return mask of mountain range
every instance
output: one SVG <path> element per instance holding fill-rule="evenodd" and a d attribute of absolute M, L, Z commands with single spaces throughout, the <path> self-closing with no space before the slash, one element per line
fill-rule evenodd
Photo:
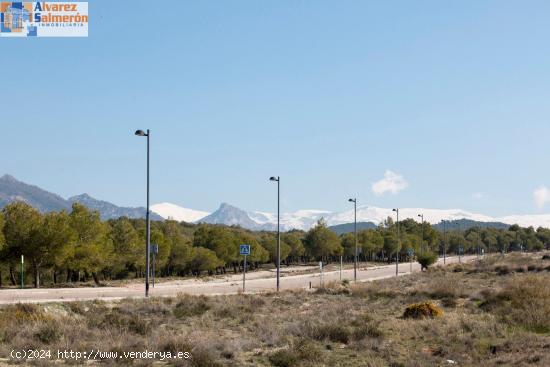
<path fill-rule="evenodd" d="M 522 215 L 499 217 L 494 217 L 458 209 L 402 208 L 398 210 L 400 220 L 411 218 L 420 222 L 419 214 L 423 214 L 425 221 L 435 225 L 437 229 L 443 229 L 442 220 L 448 221 L 447 229 L 467 228 L 475 226 L 484 227 L 505 228 L 514 223 L 524 227 L 532 226 L 536 228 L 540 226 L 550 228 L 550 215 Z M 181 208 L 180 213 L 191 213 L 192 215 L 171 216 L 172 220 L 200 223 L 210 223 L 240 226 L 252 230 L 275 230 L 277 226 L 277 215 L 272 213 L 256 211 L 247 211 L 223 202 L 216 211 L 207 214 L 201 218 L 197 218 L 197 211 Z M 334 212 L 323 210 L 301 210 L 281 214 L 281 230 L 286 231 L 293 229 L 307 230 L 317 223 L 322 217 L 332 229 L 338 233 L 353 231 L 354 211 L 351 209 L 343 212 Z M 382 223 L 389 217 L 396 219 L 396 213 L 389 208 L 382 208 L 371 206 L 357 206 L 357 213 L 358 229 L 372 228 Z M 164 204 L 155 206 L 154 210 L 161 216 L 168 220 L 169 207 L 174 214 L 174 204 Z"/>
<path fill-rule="evenodd" d="M 109 202 L 96 199 L 86 194 L 77 195 L 67 199 L 33 185 L 22 182 L 9 175 L 0 176 L 0 208 L 14 201 L 23 201 L 43 212 L 63 210 L 70 210 L 72 204 L 77 202 L 99 212 L 103 220 L 125 216 L 131 218 L 141 218 L 145 216 L 146 209 L 142 207 L 120 207 Z M 210 212 L 186 208 L 170 203 L 160 203 L 151 206 L 151 220 L 169 219 L 194 223 L 209 223 L 240 226 L 251 230 L 275 230 L 277 226 L 277 216 L 273 213 L 257 211 L 247 211 L 223 202 L 215 212 Z M 403 208 L 399 210 L 400 219 L 410 218 L 419 221 L 418 215 L 423 213 L 425 221 L 435 225 L 438 229 L 442 229 L 441 220 L 449 221 L 447 228 L 477 226 L 503 228 L 514 223 L 524 227 L 532 226 L 536 228 L 540 226 L 550 228 L 550 214 L 534 215 L 517 215 L 501 217 L 493 217 L 457 209 Z M 333 212 L 325 210 L 301 210 L 281 214 L 280 228 L 284 231 L 295 229 L 306 230 L 314 226 L 322 217 L 336 233 L 350 232 L 353 227 L 354 211 L 351 209 L 343 212 Z M 357 212 L 358 229 L 371 228 L 382 223 L 389 217 L 396 218 L 395 213 L 389 208 L 382 208 L 371 206 L 358 206 Z"/>
<path fill-rule="evenodd" d="M 77 202 L 87 207 L 92 210 L 99 211 L 101 218 L 105 220 L 125 216 L 129 218 L 141 218 L 145 216 L 146 209 L 142 207 L 130 208 L 132 207 L 120 207 L 108 202 L 95 199 L 87 194 L 82 194 L 65 199 L 58 195 L 42 189 L 36 186 L 24 183 L 9 175 L 5 175 L 0 178 L 0 208 L 14 201 L 22 201 L 27 203 L 42 212 L 58 211 L 65 210 L 70 211 L 73 203 Z M 161 220 L 164 218 L 153 212 L 150 219 L 157 220 Z"/>

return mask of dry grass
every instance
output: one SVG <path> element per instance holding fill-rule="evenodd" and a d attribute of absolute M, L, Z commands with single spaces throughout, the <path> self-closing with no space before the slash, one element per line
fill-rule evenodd
<path fill-rule="evenodd" d="M 189 361 L 103 360 L 95 364 L 117 365 L 123 362 L 129 365 L 230 366 L 442 366 L 452 360 L 463 366 L 550 366 L 550 272 L 545 269 L 550 263 L 539 255 L 535 258 L 527 256 L 488 257 L 480 263 L 453 265 L 444 269 L 437 267 L 416 275 L 361 284 L 335 283 L 315 292 L 291 291 L 278 294 L 201 297 L 182 295 L 171 298 L 129 299 L 109 303 L 89 302 L 56 303 L 41 305 L 11 305 L 0 308 L 0 355 L 6 359 L 12 349 L 87 350 L 189 352 L 192 357 Z M 408 305 L 426 302 L 445 311 L 441 317 L 415 319 L 402 317 Z M 65 360 L 67 364 L 80 365 L 83 361 Z"/>
<path fill-rule="evenodd" d="M 510 281 L 506 283 L 505 287 L 497 292 L 485 292 L 481 306 L 497 315 L 510 324 L 524 327 L 525 329 L 539 333 L 550 333 L 550 288 L 549 277 L 538 274 L 536 275 L 528 275 L 520 277 L 513 277 Z"/>

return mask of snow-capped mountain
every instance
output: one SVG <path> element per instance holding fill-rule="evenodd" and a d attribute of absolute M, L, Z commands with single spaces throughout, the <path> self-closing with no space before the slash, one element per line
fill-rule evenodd
<path fill-rule="evenodd" d="M 199 220 L 198 222 L 215 224 L 236 225 L 252 230 L 275 230 L 277 227 L 277 215 L 274 213 L 255 211 L 246 211 L 226 203 L 222 203 L 218 209 L 210 215 Z M 331 212 L 318 210 L 301 210 L 290 213 L 281 213 L 281 219 L 280 226 L 281 230 L 286 231 L 293 229 L 308 229 L 315 225 L 318 220 L 331 214 Z"/>
<path fill-rule="evenodd" d="M 216 211 L 209 215 L 199 220 L 198 222 L 203 223 L 233 225 L 235 225 L 252 230 L 273 230 L 272 218 L 267 212 L 265 217 L 259 215 L 255 216 L 254 213 L 250 213 L 226 203 L 222 203 Z M 275 225 L 276 223 L 276 216 L 275 218 Z"/>
<path fill-rule="evenodd" d="M 190 222 L 199 222 L 216 224 L 237 225 L 252 230 L 276 230 L 277 220 L 276 213 L 244 210 L 223 202 L 218 209 L 210 214 L 204 212 L 178 207 L 172 204 L 164 203 L 153 205 L 153 210 L 167 220 L 171 215 L 166 211 L 156 209 L 159 204 L 162 208 L 168 207 L 173 209 L 172 219 Z M 464 219 L 479 222 L 498 222 L 508 224 L 518 224 L 522 226 L 532 226 L 536 228 L 541 226 L 550 228 L 550 214 L 544 215 L 521 215 L 501 217 L 493 217 L 458 209 L 399 208 L 399 220 L 410 218 L 420 222 L 419 214 L 423 214 L 426 222 L 436 224 L 444 220 L 450 221 Z M 324 218 L 329 226 L 350 223 L 354 222 L 354 211 L 351 209 L 343 212 L 334 212 L 323 210 L 300 210 L 293 212 L 281 213 L 281 230 L 286 231 L 293 229 L 307 230 L 316 224 L 319 219 Z M 378 224 L 382 223 L 389 217 L 396 219 L 396 213 L 390 208 L 382 208 L 370 206 L 358 206 L 357 211 L 357 221 Z M 194 213 L 196 216 L 178 216 L 174 214 L 179 211 L 186 213 Z"/>
<path fill-rule="evenodd" d="M 286 231 L 293 229 L 308 229 L 315 225 L 318 220 L 322 218 L 325 218 L 332 213 L 328 211 L 316 210 L 299 210 L 299 211 L 287 213 L 281 213 L 281 217 L 280 224 L 281 230 Z M 249 217 L 266 229 L 276 229 L 277 221 L 277 217 L 276 213 L 270 213 L 254 211 L 255 212 L 248 212 Z"/>
<path fill-rule="evenodd" d="M 207 217 L 210 213 L 205 211 L 195 210 L 182 207 L 174 204 L 168 203 L 160 203 L 151 206 L 151 211 L 159 215 L 164 219 L 168 219 L 172 220 L 188 222 L 195 222 L 202 218 Z"/>

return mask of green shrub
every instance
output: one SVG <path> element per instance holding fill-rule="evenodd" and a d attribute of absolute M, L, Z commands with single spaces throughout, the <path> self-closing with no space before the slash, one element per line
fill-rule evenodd
<path fill-rule="evenodd" d="M 151 324 L 150 322 L 139 317 L 134 317 L 129 320 L 128 325 L 128 329 L 133 332 L 140 335 L 146 335 L 150 333 L 151 329 Z"/>
<path fill-rule="evenodd" d="M 412 304 L 407 307 L 404 312 L 403 317 L 406 318 L 420 319 L 425 318 L 430 318 L 439 317 L 443 315 L 443 311 L 437 306 L 430 302 L 424 302 L 422 303 Z"/>
<path fill-rule="evenodd" d="M 193 367 L 222 367 L 222 363 L 219 362 L 217 357 L 214 351 L 210 349 L 202 347 L 196 347 L 191 351 L 190 366 Z"/>
<path fill-rule="evenodd" d="M 282 349 L 273 353 L 269 356 L 269 360 L 273 366 L 280 367 L 291 367 L 296 365 L 298 361 L 298 356 L 294 351 L 287 349 Z"/>
<path fill-rule="evenodd" d="M 423 270 L 428 268 L 429 266 L 434 264 L 437 260 L 437 256 L 435 254 L 428 252 L 424 252 L 426 253 L 420 254 L 417 257 L 417 262 L 421 265 L 421 269 Z"/>
<path fill-rule="evenodd" d="M 40 327 L 35 335 L 36 338 L 43 343 L 48 344 L 57 341 L 61 338 L 61 333 L 57 324 L 53 322 L 47 322 Z"/>
<path fill-rule="evenodd" d="M 66 305 L 70 311 L 76 314 L 83 315 L 85 314 L 87 310 L 86 309 L 83 304 L 83 302 L 68 302 Z"/>
<path fill-rule="evenodd" d="M 34 304 L 26 303 L 18 303 L 12 306 L 6 306 L 2 311 L 2 317 L 8 317 L 14 321 L 27 323 L 33 321 L 47 321 L 49 318 L 43 311 L 42 307 Z"/>
<path fill-rule="evenodd" d="M 495 272 L 499 275 L 506 275 L 510 273 L 511 271 L 511 270 L 508 266 L 504 265 L 500 265 L 495 267 Z"/>
<path fill-rule="evenodd" d="M 230 303 L 225 303 L 213 309 L 213 312 L 216 317 L 223 318 L 230 318 L 234 319 L 243 318 L 249 317 L 254 311 L 250 305 L 246 304 L 246 305 Z"/>
<path fill-rule="evenodd" d="M 346 295 L 351 295 L 352 293 L 351 288 L 350 290 L 349 281 L 348 283 L 340 282 L 331 282 L 322 288 L 318 288 L 315 293 L 320 294 L 328 294 L 337 295 L 341 294 Z"/>
<path fill-rule="evenodd" d="M 383 332 L 376 323 L 372 322 L 367 322 L 362 325 L 358 326 L 353 329 L 353 339 L 357 340 L 361 340 L 367 337 L 376 338 L 380 338 L 383 336 Z"/>
<path fill-rule="evenodd" d="M 441 302 L 444 307 L 453 308 L 457 306 L 457 302 L 456 298 L 451 297 L 441 298 Z"/>
<path fill-rule="evenodd" d="M 293 350 L 297 358 L 301 360 L 312 362 L 317 362 L 322 359 L 323 351 L 321 347 L 317 344 L 310 340 L 305 338 L 302 338 L 295 342 L 293 346 Z"/>
<path fill-rule="evenodd" d="M 430 298 L 440 299 L 451 298 L 458 298 L 460 294 L 461 287 L 460 280 L 455 274 L 445 274 L 444 272 L 443 276 L 438 275 L 440 274 L 435 274 L 430 277 L 430 283 L 426 287 L 426 294 L 430 296 Z"/>
<path fill-rule="evenodd" d="M 191 351 L 193 348 L 193 343 L 188 339 L 181 335 L 165 334 L 160 337 L 160 339 L 158 342 L 158 346 L 161 351 L 175 353 L 179 351 Z"/>
<path fill-rule="evenodd" d="M 173 313 L 177 318 L 183 318 L 195 316 L 199 316 L 203 314 L 211 308 L 206 297 L 202 296 L 199 297 L 195 296 L 186 296 L 181 298 L 174 308 Z"/>
<path fill-rule="evenodd" d="M 308 333 L 311 338 L 321 341 L 328 340 L 334 342 L 344 343 L 345 344 L 349 342 L 352 337 L 353 332 L 350 327 L 345 326 L 340 324 L 335 321 L 334 323 L 328 323 L 316 325 L 310 325 L 308 328 Z"/>
<path fill-rule="evenodd" d="M 146 335 L 150 333 L 151 329 L 151 322 L 141 316 L 133 314 L 125 310 L 115 306 L 113 309 L 104 314 L 97 315 L 92 313 L 87 320 L 88 327 L 103 329 L 108 329 L 112 328 L 116 329 L 129 331 L 139 335 Z"/>

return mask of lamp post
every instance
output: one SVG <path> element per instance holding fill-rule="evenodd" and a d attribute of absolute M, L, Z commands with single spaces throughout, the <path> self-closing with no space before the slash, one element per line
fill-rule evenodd
<path fill-rule="evenodd" d="M 148 128 L 146 133 L 142 130 L 137 130 L 135 133 L 136 136 L 147 137 L 147 193 L 146 222 L 146 246 L 145 250 L 146 254 L 145 285 L 145 297 L 148 297 L 149 293 L 149 281 L 150 255 L 150 217 L 149 200 L 150 166 L 150 131 Z"/>
<path fill-rule="evenodd" d="M 459 242 L 458 255 L 459 259 L 459 263 L 461 263 L 461 253 L 463 249 L 463 237 L 461 231 L 461 223 L 459 220 L 458 225 L 458 230 Z"/>
<path fill-rule="evenodd" d="M 277 183 L 277 277 L 276 284 L 277 292 L 279 292 L 280 288 L 280 177 L 278 176 L 272 176 L 271 178 L 270 176 L 270 181 L 276 181 Z"/>
<path fill-rule="evenodd" d="M 398 242 L 396 254 L 396 276 L 398 276 L 399 255 L 400 245 L 400 238 L 399 219 L 399 210 L 398 208 L 396 209 L 391 210 L 397 213 L 397 240 Z"/>
<path fill-rule="evenodd" d="M 357 269 L 358 253 L 358 249 L 357 228 L 357 199 L 355 198 L 351 198 L 347 201 L 355 203 L 354 204 L 354 232 L 355 244 L 354 265 L 354 282 L 358 281 L 357 280 Z"/>
<path fill-rule="evenodd" d="M 447 221 L 445 220 L 443 220 L 444 230 L 444 235 L 443 248 L 444 266 L 446 263 L 446 256 L 447 236 L 446 225 Z"/>
<path fill-rule="evenodd" d="M 23 289 L 24 287 L 24 255 L 21 255 L 21 284 L 20 288 Z"/>
<path fill-rule="evenodd" d="M 422 223 L 422 233 L 421 246 L 420 250 L 421 254 L 423 254 L 424 240 L 424 215 L 422 214 L 418 214 L 418 217 L 421 217 Z"/>
<path fill-rule="evenodd" d="M 477 257 L 479 261 L 481 254 L 481 250 L 480 243 L 481 239 L 480 237 L 481 227 L 478 227 L 477 234 L 477 240 L 478 238 L 477 245 Z"/>

